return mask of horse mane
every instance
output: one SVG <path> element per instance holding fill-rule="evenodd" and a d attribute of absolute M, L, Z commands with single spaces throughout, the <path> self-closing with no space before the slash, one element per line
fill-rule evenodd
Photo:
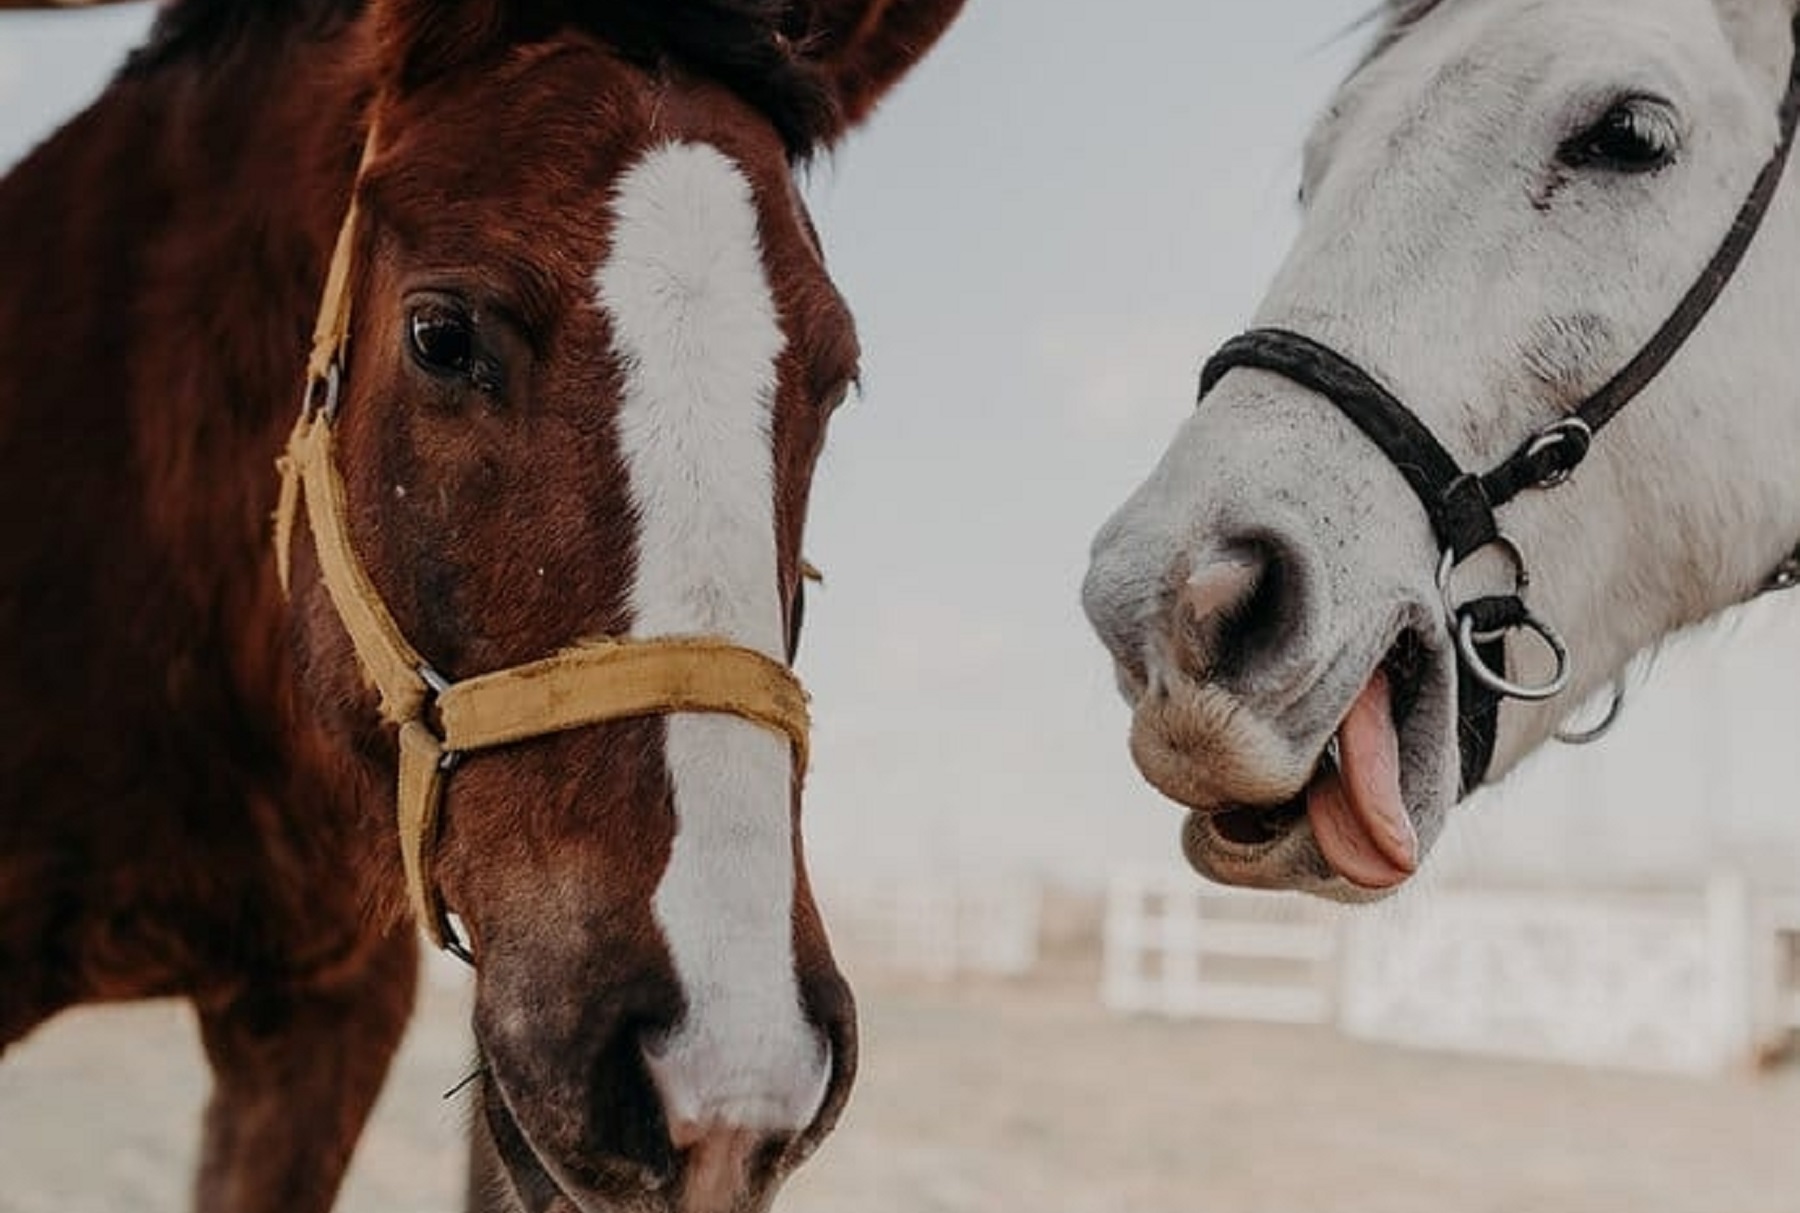
<path fill-rule="evenodd" d="M 174 66 L 192 63 L 205 65 L 236 50 L 252 39 L 284 36 L 295 26 L 305 36 L 325 38 L 359 15 L 366 0 L 287 0 L 270 4 L 269 0 L 176 0 L 161 7 L 145 43 L 130 54 L 121 72 L 125 77 L 144 76 Z"/>
<path fill-rule="evenodd" d="M 475 0 L 463 6 L 479 13 L 462 26 L 516 42 L 538 41 L 566 28 L 578 29 L 610 45 L 629 60 L 652 65 L 668 59 L 723 84 L 773 122 L 792 156 L 800 159 L 832 139 L 844 126 L 840 107 L 823 71 L 808 55 L 816 41 L 811 0 Z M 163 7 L 144 46 L 129 56 L 122 74 L 139 77 L 182 65 L 209 65 L 246 47 L 292 37 L 327 39 L 363 14 L 369 0 L 174 0 Z M 423 20 L 426 36 L 441 32 L 434 17 Z M 441 8 L 455 12 L 460 4 L 444 3 Z"/>
<path fill-rule="evenodd" d="M 1358 25 L 1377 25 L 1377 33 L 1371 47 L 1356 65 L 1352 75 L 1366 67 L 1410 33 L 1414 26 L 1442 6 L 1445 0 L 1379 0 L 1377 7 L 1368 13 Z M 1787 8 L 1794 8 L 1794 0 L 1786 0 Z M 1727 3 L 1726 11 L 1733 7 Z"/>
<path fill-rule="evenodd" d="M 1444 0 L 1382 0 L 1381 5 L 1364 19 L 1365 23 L 1380 23 L 1374 43 L 1356 66 L 1355 71 L 1361 71 L 1409 33 L 1413 27 L 1441 5 Z"/>
<path fill-rule="evenodd" d="M 1441 4 L 1443 0 L 1384 0 L 1384 14 L 1389 24 L 1389 32 L 1399 35 L 1404 33 L 1407 28 L 1421 20 Z"/>

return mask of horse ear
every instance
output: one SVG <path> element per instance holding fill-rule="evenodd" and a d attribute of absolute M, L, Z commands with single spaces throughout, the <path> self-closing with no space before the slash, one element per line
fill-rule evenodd
<path fill-rule="evenodd" d="M 891 88 L 928 52 L 962 9 L 964 0 L 813 0 L 807 53 L 834 90 L 847 127 L 862 122 Z"/>
<path fill-rule="evenodd" d="M 404 92 L 417 88 L 449 70 L 483 57 L 505 41 L 511 8 L 502 0 L 375 0 L 371 5 L 382 77 Z"/>

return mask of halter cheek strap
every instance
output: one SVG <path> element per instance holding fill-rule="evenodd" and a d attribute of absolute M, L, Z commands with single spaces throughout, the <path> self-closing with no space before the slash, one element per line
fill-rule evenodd
<path fill-rule="evenodd" d="M 1462 790 L 1468 792 L 1485 778 L 1496 740 L 1499 703 L 1505 698 L 1544 700 L 1559 694 L 1569 683 L 1570 657 L 1556 631 L 1526 608 L 1524 596 L 1529 580 L 1522 553 L 1501 531 L 1495 512 L 1526 490 L 1560 486 L 1585 458 L 1597 433 L 1659 374 L 1697 328 L 1743 260 L 1783 178 L 1800 121 L 1800 15 L 1792 24 L 1796 51 L 1779 111 L 1780 138 L 1715 253 L 1663 324 L 1627 364 L 1567 416 L 1538 431 L 1490 472 L 1467 473 L 1409 408 L 1367 372 L 1331 348 L 1301 334 L 1280 328 L 1258 328 L 1228 341 L 1203 367 L 1199 393 L 1201 402 L 1232 369 L 1251 368 L 1276 373 L 1330 400 L 1395 466 L 1423 505 L 1443 553 L 1438 577 L 1463 675 L 1458 682 Z M 1483 548 L 1498 548 L 1513 566 L 1514 584 L 1511 591 L 1458 604 L 1450 601 L 1450 576 L 1457 566 Z M 1505 639 L 1517 631 L 1535 635 L 1556 661 L 1556 674 L 1540 685 L 1520 685 L 1506 677 Z"/>
<path fill-rule="evenodd" d="M 353 192 L 330 264 L 309 362 L 306 399 L 278 468 L 282 480 L 274 522 L 277 571 L 284 594 L 290 592 L 292 539 L 302 502 L 323 582 L 368 683 L 379 693 L 381 716 L 398 731 L 397 822 L 409 899 L 420 927 L 436 945 L 471 960 L 455 933 L 430 868 L 448 777 L 465 755 L 596 724 L 662 714 L 697 712 L 732 714 L 788 739 L 797 778 L 807 770 L 810 722 L 807 695 L 790 668 L 758 651 L 716 638 L 601 639 L 585 642 L 541 660 L 454 682 L 437 673 L 409 643 L 356 553 L 348 525 L 348 497 L 335 455 L 334 426 L 342 400 L 350 317 L 349 275 L 359 215 Z M 375 145 L 371 130 L 364 160 Z"/>

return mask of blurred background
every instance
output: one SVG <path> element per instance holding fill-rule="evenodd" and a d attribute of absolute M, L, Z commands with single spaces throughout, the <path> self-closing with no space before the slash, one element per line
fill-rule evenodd
<path fill-rule="evenodd" d="M 1638 680 L 1622 726 L 1595 749 L 1554 750 L 1463 808 L 1418 889 L 1354 919 L 1306 902 L 1210 896 L 1177 866 L 1179 814 L 1139 780 L 1125 752 L 1127 716 L 1077 603 L 1088 538 L 1148 470 L 1188 409 L 1203 356 L 1243 325 L 1293 234 L 1301 141 L 1313 116 L 1365 44 L 1368 0 L 1250 2 L 974 0 L 956 29 L 869 126 L 806 175 L 814 214 L 866 348 L 864 397 L 839 415 L 817 482 L 808 545 L 827 582 L 810 598 L 802 665 L 819 717 L 806 814 L 811 866 L 864 1001 L 867 1067 L 845 1127 L 795 1183 L 787 1209 L 890 1211 L 1427 1210 L 1800 1211 L 1800 1083 L 1781 1055 L 1800 923 L 1799 710 L 1800 600 L 1766 601 L 1665 650 Z M 65 1016 L 0 1066 L 0 1212 L 182 1208 L 203 1075 L 180 1007 Z M 352 1210 L 447 1208 L 456 1202 L 459 1105 L 436 1100 L 465 1062 L 457 978 L 442 972 L 346 1196 Z M 93 97 L 150 21 L 150 4 L 0 17 L 0 169 Z"/>

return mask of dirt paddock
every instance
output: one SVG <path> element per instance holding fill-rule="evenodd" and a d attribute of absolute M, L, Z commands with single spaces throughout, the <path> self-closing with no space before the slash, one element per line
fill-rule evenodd
<path fill-rule="evenodd" d="M 953 986 L 863 980 L 864 1067 L 851 1110 L 838 1133 L 790 1186 L 780 1209 L 800 1213 L 1800 1213 L 1800 1069 L 1693 1081 L 1467 1059 L 1360 1044 L 1321 1030 L 1118 1019 L 1100 1009 L 1085 978 L 1033 982 Z M 188 1013 L 180 1004 L 156 1004 L 70 1013 L 29 1039 L 0 1065 L 0 1213 L 172 1213 L 184 1209 L 204 1079 Z M 466 996 L 456 984 L 434 982 L 355 1165 L 341 1208 L 351 1213 L 441 1213 L 458 1207 L 462 1103 L 442 1097 L 467 1068 Z"/>

